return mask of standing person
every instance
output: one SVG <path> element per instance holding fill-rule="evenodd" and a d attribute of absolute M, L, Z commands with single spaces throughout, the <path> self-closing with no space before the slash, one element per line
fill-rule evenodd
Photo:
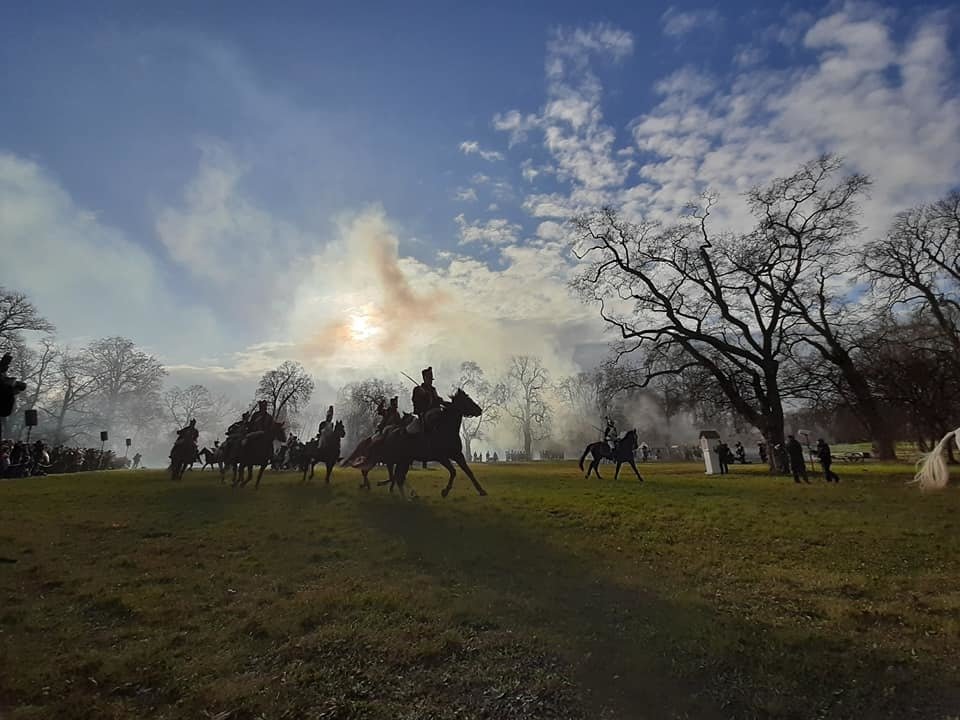
<path fill-rule="evenodd" d="M 729 449 L 725 442 L 720 442 L 716 449 L 720 467 L 720 474 L 729 474 L 728 457 Z"/>
<path fill-rule="evenodd" d="M 825 481 L 839 483 L 839 476 L 831 470 L 832 459 L 832 455 L 830 447 L 821 437 L 817 443 L 817 455 L 823 469 Z"/>
<path fill-rule="evenodd" d="M 758 450 L 761 463 L 767 463 L 767 453 L 766 446 L 764 442 L 758 442 Z"/>
<path fill-rule="evenodd" d="M 802 476 L 805 483 L 810 484 L 807 474 L 803 450 L 803 446 L 791 435 L 788 435 L 786 446 L 787 455 L 795 483 L 800 483 L 800 477 Z"/>

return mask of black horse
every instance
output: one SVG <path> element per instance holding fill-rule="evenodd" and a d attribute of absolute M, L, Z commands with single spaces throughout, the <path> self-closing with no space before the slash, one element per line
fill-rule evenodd
<path fill-rule="evenodd" d="M 592 454 L 592 461 L 584 476 L 588 478 L 592 470 L 599 480 L 600 478 L 598 467 L 602 459 L 609 459 L 616 462 L 615 479 L 617 479 L 622 465 L 628 463 L 642 483 L 643 479 L 635 463 L 634 454 L 638 446 L 636 429 L 632 429 L 625 434 L 623 438 L 616 441 L 615 450 L 611 451 L 609 445 L 605 442 L 596 442 L 587 446 L 579 461 L 579 469 L 584 470 L 584 460 L 588 454 Z"/>
<path fill-rule="evenodd" d="M 221 452 L 219 448 L 211 449 L 205 447 L 199 451 L 199 456 L 203 459 L 203 464 L 201 468 L 201 473 L 208 466 L 216 470 L 221 462 Z"/>
<path fill-rule="evenodd" d="M 359 467 L 363 473 L 382 461 L 390 470 L 392 466 L 391 480 L 399 486 L 401 494 L 405 494 L 406 473 L 414 462 L 437 461 L 449 471 L 448 483 L 441 493 L 445 498 L 451 490 L 456 473 L 454 462 L 466 473 L 481 496 L 487 494 L 474 475 L 463 454 L 460 432 L 463 417 L 478 417 L 483 410 L 460 388 L 442 409 L 429 412 L 435 413 L 432 430 L 411 434 L 404 427 L 392 428 L 385 433 L 381 441 L 369 447 L 363 464 Z"/>
<path fill-rule="evenodd" d="M 282 423 L 274 421 L 269 431 L 255 431 L 246 435 L 243 439 L 237 453 L 234 474 L 233 486 L 246 486 L 252 478 L 253 468 L 259 466 L 255 487 L 258 488 L 265 469 L 274 459 L 274 441 L 285 442 L 286 436 Z M 244 480 L 243 476 L 245 468 L 248 474 Z"/>
<path fill-rule="evenodd" d="M 325 483 L 329 484 L 334 465 L 341 460 L 340 454 L 342 437 L 345 437 L 345 429 L 342 421 L 338 420 L 329 434 L 325 433 L 321 439 L 314 438 L 306 444 L 300 457 L 300 468 L 303 473 L 303 482 L 313 478 L 315 465 L 319 462 L 323 462 L 326 467 Z M 306 473 L 309 468 L 309 479 Z"/>
<path fill-rule="evenodd" d="M 197 448 L 195 443 L 188 441 L 184 441 L 178 440 L 173 446 L 170 455 L 171 462 L 170 467 L 172 480 L 181 480 L 187 468 L 193 464 L 197 455 Z"/>

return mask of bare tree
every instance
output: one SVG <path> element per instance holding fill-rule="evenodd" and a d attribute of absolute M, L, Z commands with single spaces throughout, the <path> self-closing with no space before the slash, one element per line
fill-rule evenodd
<path fill-rule="evenodd" d="M 609 208 L 575 219 L 580 241 L 576 254 L 590 263 L 577 282 L 584 296 L 601 302 L 601 317 L 619 331 L 622 341 L 617 351 L 620 358 L 639 351 L 651 357 L 637 383 L 642 388 L 660 376 L 678 375 L 697 367 L 705 371 L 731 409 L 760 431 L 769 445 L 784 443 L 784 398 L 791 396 L 794 388 L 784 386 L 781 367 L 797 338 L 802 321 L 791 308 L 790 301 L 817 268 L 817 259 L 827 260 L 836 254 L 837 233 L 824 231 L 798 235 L 789 231 L 791 221 L 804 217 L 816 228 L 835 224 L 835 206 L 861 185 L 858 179 L 834 192 L 822 190 L 837 161 L 827 157 L 805 165 L 792 175 L 751 191 L 747 197 L 759 222 L 754 231 L 740 235 L 713 233 L 709 217 L 717 199 L 707 195 L 703 207 L 689 218 L 667 228 L 655 222 L 631 223 Z"/>
<path fill-rule="evenodd" d="M 169 420 L 176 429 L 182 428 L 192 419 L 197 419 L 204 425 L 208 414 L 213 406 L 213 397 L 207 388 L 200 384 L 194 384 L 184 388 L 177 386 L 170 388 L 162 394 L 161 401 L 166 412 Z"/>
<path fill-rule="evenodd" d="M 467 392 L 484 411 L 478 418 L 464 418 L 461 429 L 465 455 L 472 458 L 472 441 L 484 439 L 486 429 L 494 425 L 499 421 L 502 408 L 507 398 L 507 389 L 503 383 L 492 383 L 486 379 L 483 369 L 474 360 L 461 363 L 460 372 L 457 384 Z"/>
<path fill-rule="evenodd" d="M 371 378 L 362 381 L 350 383 L 340 389 L 337 401 L 337 414 L 343 420 L 347 436 L 345 441 L 347 445 L 356 445 L 361 439 L 373 434 L 379 419 L 375 411 L 380 402 L 388 402 L 390 398 L 400 395 L 401 389 L 397 384 L 378 378 Z"/>
<path fill-rule="evenodd" d="M 257 399 L 267 401 L 270 406 L 270 411 L 274 418 L 282 419 L 289 415 L 295 415 L 301 407 L 305 407 L 309 401 L 314 389 L 314 382 L 301 364 L 293 361 L 285 361 L 278 368 L 266 372 L 261 378 L 256 395 Z"/>
<path fill-rule="evenodd" d="M 41 409 L 53 424 L 51 439 L 54 444 L 62 444 L 88 432 L 92 420 L 91 413 L 86 407 L 86 402 L 96 390 L 96 378 L 88 373 L 84 359 L 81 355 L 71 352 L 69 348 L 63 348 L 58 353 L 58 361 L 55 366 L 52 381 L 52 386 L 46 401 Z"/>
<path fill-rule="evenodd" d="M 150 395 L 158 396 L 162 379 L 167 374 L 160 362 L 153 356 L 137 348 L 132 340 L 118 336 L 94 341 L 83 352 L 85 371 L 94 381 L 102 415 L 103 429 L 112 431 L 123 404 L 131 403 L 146 408 L 137 398 Z"/>
<path fill-rule="evenodd" d="M 7 348 L 22 341 L 22 332 L 29 331 L 44 333 L 50 333 L 54 332 L 54 326 L 39 314 L 38 310 L 29 300 L 26 295 L 0 286 L 0 346 Z"/>
<path fill-rule="evenodd" d="M 523 355 L 511 356 L 509 369 L 503 384 L 507 389 L 508 398 L 503 409 L 516 423 L 522 439 L 525 455 L 530 458 L 533 441 L 544 438 L 549 428 L 551 416 L 551 411 L 545 396 L 550 384 L 549 374 L 539 357 Z"/>
<path fill-rule="evenodd" d="M 30 347 L 21 342 L 13 349 L 14 357 L 14 375 L 27 384 L 27 389 L 20 397 L 20 405 L 26 409 L 39 409 L 51 388 L 59 352 L 51 338 L 43 338 L 37 347 Z M 26 428 L 22 414 L 12 418 L 10 431 L 20 438 Z"/>
<path fill-rule="evenodd" d="M 886 237 L 865 247 L 862 256 L 862 263 L 873 283 L 878 301 L 886 299 L 889 303 L 920 307 L 930 316 L 954 351 L 954 358 L 960 351 L 960 191 L 954 191 L 938 202 L 914 208 L 898 215 Z"/>

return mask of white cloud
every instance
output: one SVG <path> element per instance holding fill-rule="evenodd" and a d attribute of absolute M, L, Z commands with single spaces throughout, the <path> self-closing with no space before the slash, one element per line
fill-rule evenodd
<path fill-rule="evenodd" d="M 477 194 L 475 189 L 471 187 L 472 188 L 460 188 L 456 191 L 455 198 L 460 201 L 472 202 L 477 200 Z"/>
<path fill-rule="evenodd" d="M 671 6 L 660 16 L 664 34 L 673 37 L 677 37 L 685 35 L 699 28 L 715 28 L 723 22 L 719 13 L 713 9 L 702 9 L 687 11 L 677 11 Z"/>
<path fill-rule="evenodd" d="M 477 141 L 464 141 L 459 144 L 459 149 L 466 155 L 476 154 L 486 161 L 498 161 L 503 159 L 503 154 L 497 151 L 487 150 L 482 149 Z"/>
<path fill-rule="evenodd" d="M 460 214 L 454 219 L 459 227 L 460 241 L 461 245 L 473 243 L 496 245 L 505 245 L 517 243 L 521 227 L 502 218 L 495 218 L 484 221 L 468 222 L 464 215 Z"/>
<path fill-rule="evenodd" d="M 4 284 L 27 293 L 43 314 L 57 325 L 59 340 L 77 344 L 102 336 L 124 334 L 166 359 L 177 359 L 187 352 L 189 339 L 202 338 L 207 350 L 223 349 L 225 340 L 209 309 L 185 300 L 169 287 L 159 264 L 144 247 L 132 241 L 123 232 L 99 221 L 95 213 L 77 205 L 71 196 L 39 164 L 8 153 L 0 153 L 0 248 L 5 264 Z"/>

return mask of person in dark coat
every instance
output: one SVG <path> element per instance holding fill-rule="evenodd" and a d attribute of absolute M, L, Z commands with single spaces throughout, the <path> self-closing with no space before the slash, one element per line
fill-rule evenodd
<path fill-rule="evenodd" d="M 826 482 L 839 482 L 839 476 L 831 470 L 832 459 L 832 455 L 830 447 L 821 437 L 817 444 L 817 454 L 819 461 L 823 468 L 824 476 Z"/>
<path fill-rule="evenodd" d="M 788 435 L 786 446 L 787 455 L 795 483 L 801 483 L 800 477 L 802 476 L 804 482 L 810 484 L 807 473 L 803 451 L 803 447 L 792 435 Z"/>

